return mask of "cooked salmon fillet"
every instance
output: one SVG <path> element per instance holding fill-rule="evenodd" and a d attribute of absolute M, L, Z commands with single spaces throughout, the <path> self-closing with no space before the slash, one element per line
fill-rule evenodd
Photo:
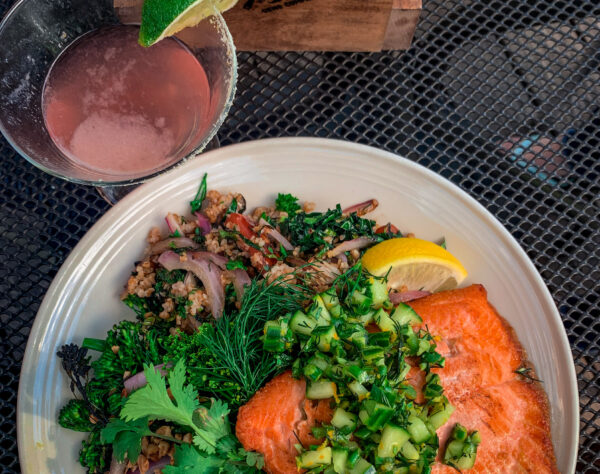
<path fill-rule="evenodd" d="M 482 285 L 473 285 L 467 288 L 438 293 L 409 303 L 423 319 L 423 324 L 434 335 L 439 337 L 438 350 L 446 359 L 445 369 L 435 369 L 441 379 L 445 394 L 456 409 L 448 423 L 438 430 L 440 446 L 444 445 L 455 423 L 459 422 L 470 430 L 479 430 L 482 441 L 479 447 L 474 467 L 468 473 L 558 473 L 556 465 L 550 431 L 549 407 L 546 395 L 538 383 L 533 383 L 516 374 L 515 370 L 525 365 L 529 366 L 525 353 L 512 329 L 487 301 L 487 292 Z M 438 463 L 433 469 L 434 473 L 457 473 L 454 469 Z M 416 381 L 418 386 L 419 378 L 417 374 L 411 373 Z"/>
<path fill-rule="evenodd" d="M 458 422 L 471 431 L 479 430 L 482 439 L 472 473 L 558 473 L 550 433 L 549 405 L 546 396 L 539 384 L 525 380 L 514 372 L 520 367 L 528 364 L 525 353 L 512 329 L 488 302 L 486 290 L 480 284 L 465 288 L 438 293 L 409 303 L 423 319 L 423 324 L 438 340 L 438 350 L 446 359 L 445 369 L 434 369 L 440 376 L 445 394 L 456 409 L 448 423 L 438 430 L 440 446 L 444 446 L 453 426 Z M 328 401 L 312 402 L 305 399 L 305 382 L 293 379 L 291 373 L 287 372 L 269 381 L 239 412 L 235 432 L 245 449 L 261 452 L 265 457 L 266 471 L 272 474 L 297 474 L 294 445 L 297 441 L 294 431 L 304 446 L 318 443 L 310 434 L 311 426 L 331 420 L 332 412 Z M 424 373 L 413 367 L 407 378 L 419 389 L 424 381 Z M 433 469 L 434 474 L 455 474 L 456 470 L 437 462 Z"/>
<path fill-rule="evenodd" d="M 265 470 L 271 474 L 298 474 L 295 459 L 297 451 L 293 445 L 300 441 L 306 447 L 319 442 L 311 435 L 311 428 L 320 423 L 330 421 L 333 413 L 328 400 L 312 401 L 305 398 L 306 384 L 304 380 L 294 379 L 288 370 L 270 381 L 261 389 L 243 406 L 239 410 L 235 431 L 238 438 L 245 449 L 263 453 L 265 460 Z"/>

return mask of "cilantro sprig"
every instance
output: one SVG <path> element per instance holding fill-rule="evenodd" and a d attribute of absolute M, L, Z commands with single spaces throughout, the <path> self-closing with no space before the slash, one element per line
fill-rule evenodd
<path fill-rule="evenodd" d="M 173 474 L 189 472 L 188 466 L 195 466 L 194 473 L 230 472 L 256 472 L 262 465 L 263 461 L 259 454 L 246 452 L 232 433 L 228 416 L 230 411 L 226 403 L 213 399 L 209 407 L 200 403 L 197 392 L 191 384 L 186 383 L 186 369 L 183 359 L 180 359 L 165 379 L 153 365 L 144 365 L 144 372 L 147 382 L 145 386 L 133 392 L 125 402 L 121 410 L 119 419 L 113 419 L 102 431 L 103 442 L 112 443 L 114 455 L 121 460 L 128 459 L 135 460 L 141 451 L 141 441 L 144 436 L 156 436 L 178 444 L 175 454 L 175 466 L 165 468 L 164 472 Z M 149 429 L 150 420 L 163 420 L 191 430 L 194 435 L 192 445 L 186 445 L 173 438 L 156 434 Z"/>

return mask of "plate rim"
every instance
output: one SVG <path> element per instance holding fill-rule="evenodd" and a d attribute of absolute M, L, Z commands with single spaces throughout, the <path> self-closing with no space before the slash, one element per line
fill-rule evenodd
<path fill-rule="evenodd" d="M 549 289 L 532 261 L 513 235 L 501 223 L 497 218 L 469 193 L 439 174 L 401 155 L 368 145 L 337 139 L 314 137 L 280 137 L 254 140 L 230 145 L 204 153 L 161 175 L 135 189 L 105 213 L 83 236 L 66 258 L 47 289 L 33 322 L 24 353 L 20 371 L 16 410 L 17 444 L 21 469 L 25 472 L 23 458 L 27 441 L 23 437 L 23 409 L 24 398 L 23 377 L 26 368 L 31 368 L 35 355 L 34 347 L 40 338 L 43 324 L 49 320 L 52 313 L 48 313 L 60 295 L 54 291 L 61 286 L 62 280 L 69 277 L 71 268 L 76 266 L 81 252 L 92 251 L 86 248 L 96 237 L 95 235 L 102 226 L 117 217 L 123 208 L 127 208 L 151 187 L 158 187 L 179 175 L 185 174 L 188 169 L 202 168 L 208 161 L 217 162 L 223 159 L 232 159 L 236 155 L 251 154 L 265 147 L 273 147 L 333 149 L 337 151 L 348 151 L 365 155 L 375 155 L 379 158 L 411 169 L 422 174 L 444 190 L 454 195 L 492 229 L 507 246 L 520 257 L 521 263 L 525 265 L 543 302 L 550 310 L 548 315 L 559 329 L 559 340 L 562 347 L 570 357 L 565 376 L 570 389 L 574 395 L 573 406 L 570 412 L 570 428 L 573 433 L 579 433 L 579 393 L 572 351 L 563 322 Z M 568 472 L 575 472 L 579 446 L 579 438 L 577 435 L 574 447 L 567 460 Z"/>

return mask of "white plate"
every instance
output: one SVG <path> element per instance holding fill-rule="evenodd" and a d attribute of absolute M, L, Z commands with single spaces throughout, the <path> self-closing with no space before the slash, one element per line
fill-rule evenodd
<path fill-rule="evenodd" d="M 382 222 L 393 221 L 402 231 L 413 232 L 424 239 L 437 240 L 445 236 L 449 248 L 463 263 L 470 273 L 467 283 L 480 282 L 487 288 L 490 300 L 515 329 L 544 383 L 551 404 L 552 435 L 560 472 L 574 472 L 578 437 L 578 393 L 570 348 L 561 320 L 550 295 L 536 269 L 511 235 L 476 201 L 441 177 L 405 159 L 370 147 L 337 141 L 307 138 L 287 138 L 251 142 L 219 149 L 205 154 L 139 188 L 116 205 L 86 234 L 63 265 L 48 291 L 33 325 L 22 367 L 18 400 L 18 439 L 21 467 L 25 474 L 53 472 L 84 472 L 77 463 L 80 435 L 59 427 L 56 421 L 58 410 L 71 395 L 55 354 L 61 345 L 68 342 L 80 343 L 85 336 L 102 337 L 115 322 L 134 316 L 118 299 L 135 260 L 139 258 L 145 246 L 145 237 L 150 227 L 163 224 L 167 211 L 185 213 L 204 172 L 208 172 L 210 188 L 242 192 L 250 207 L 271 202 L 278 191 L 289 192 L 324 209 L 339 202 L 344 206 L 375 197 L 381 204 L 373 216 Z"/>

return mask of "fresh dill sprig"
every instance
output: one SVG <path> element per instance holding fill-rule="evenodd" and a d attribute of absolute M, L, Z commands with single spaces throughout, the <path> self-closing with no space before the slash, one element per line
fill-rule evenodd
<path fill-rule="evenodd" d="M 261 338 L 265 322 L 287 313 L 301 309 L 312 295 L 312 291 L 303 284 L 292 284 L 288 279 L 290 275 L 283 275 L 272 282 L 253 280 L 246 290 L 239 310 L 225 313 L 221 318 L 213 323 L 205 323 L 192 335 L 179 334 L 172 336 L 166 360 L 175 360 L 179 357 L 186 356 L 190 379 L 201 394 L 216 396 L 225 401 L 234 409 L 247 401 L 272 376 L 291 362 L 285 357 L 277 358 L 263 350 Z"/>

